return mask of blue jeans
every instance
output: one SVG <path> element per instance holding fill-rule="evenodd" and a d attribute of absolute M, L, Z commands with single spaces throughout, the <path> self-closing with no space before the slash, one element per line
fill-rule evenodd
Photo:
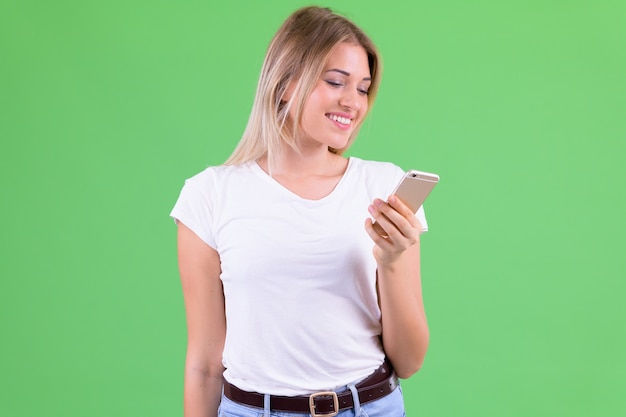
<path fill-rule="evenodd" d="M 405 417 L 404 401 L 401 387 L 399 385 L 393 392 L 382 398 L 362 405 L 357 402 L 354 408 L 342 411 L 336 417 Z M 266 410 L 236 403 L 222 395 L 221 403 L 218 412 L 218 417 L 304 417 L 311 415 L 308 413 L 296 413 L 273 411 Z"/>

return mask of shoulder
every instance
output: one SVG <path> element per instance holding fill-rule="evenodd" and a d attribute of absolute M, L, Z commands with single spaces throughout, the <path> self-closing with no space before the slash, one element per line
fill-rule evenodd
<path fill-rule="evenodd" d="M 390 193 L 404 174 L 404 170 L 393 163 L 360 159 L 360 158 L 351 157 L 350 166 L 351 176 L 353 180 L 358 182 L 377 195 Z"/>
<path fill-rule="evenodd" d="M 370 160 L 366 160 L 354 157 L 350 157 L 351 163 L 355 169 L 361 172 L 368 173 L 382 174 L 386 173 L 390 174 L 403 173 L 403 169 L 393 163 L 389 162 L 378 161 Z"/>
<path fill-rule="evenodd" d="M 385 162 L 361 159 L 355 157 L 351 157 L 351 164 L 353 171 L 367 178 L 371 177 L 379 179 L 385 179 L 393 182 L 398 180 L 404 173 L 404 170 L 398 166 L 390 162 Z"/>
<path fill-rule="evenodd" d="M 204 182 L 225 177 L 236 175 L 240 175 L 247 170 L 248 164 L 242 165 L 224 165 L 210 166 L 199 172 L 186 180 L 188 182 Z"/>
<path fill-rule="evenodd" d="M 250 173 L 249 164 L 242 165 L 227 165 L 211 166 L 185 180 L 185 185 L 188 186 L 197 187 L 214 186 L 233 179 L 244 177 Z"/>
<path fill-rule="evenodd" d="M 248 181 L 251 171 L 249 165 L 222 165 L 218 166 L 210 166 L 185 180 L 180 196 L 184 199 L 207 201 L 213 201 L 218 199 L 219 195 L 225 191 Z"/>

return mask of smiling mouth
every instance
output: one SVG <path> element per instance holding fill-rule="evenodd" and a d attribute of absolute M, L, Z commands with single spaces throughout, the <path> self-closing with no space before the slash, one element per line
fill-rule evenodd
<path fill-rule="evenodd" d="M 334 114 L 326 114 L 326 117 L 333 121 L 345 126 L 350 126 L 352 122 L 352 119 L 344 117 L 339 116 Z"/>

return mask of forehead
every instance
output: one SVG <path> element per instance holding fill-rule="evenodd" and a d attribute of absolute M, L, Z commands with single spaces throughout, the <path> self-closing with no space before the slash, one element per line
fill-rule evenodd
<path fill-rule="evenodd" d="M 361 45 L 350 43 L 340 43 L 333 48 L 329 54 L 326 61 L 325 70 L 332 69 L 340 69 L 348 72 L 358 78 L 371 77 L 368 58 L 366 51 Z"/>

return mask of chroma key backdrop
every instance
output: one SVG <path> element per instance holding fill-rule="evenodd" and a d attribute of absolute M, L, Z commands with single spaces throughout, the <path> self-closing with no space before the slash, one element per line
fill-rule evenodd
<path fill-rule="evenodd" d="M 626 416 L 626 255 L 626 168 L 626 2 L 609 0 L 347 1 L 323 2 L 361 25 L 379 45 L 385 64 L 379 99 L 349 154 L 440 174 L 442 180 L 425 203 L 430 229 L 422 239 L 423 287 L 432 340 L 423 369 L 403 383 L 408 417 Z M 92 417 L 181 416 L 186 333 L 183 301 L 176 263 L 175 227 L 168 215 L 186 178 L 227 158 L 245 128 L 266 46 L 282 21 L 305 1 L 27 1 L 5 0 L 0 5 L 0 191 L 2 195 L 0 245 L 0 417 Z"/>

